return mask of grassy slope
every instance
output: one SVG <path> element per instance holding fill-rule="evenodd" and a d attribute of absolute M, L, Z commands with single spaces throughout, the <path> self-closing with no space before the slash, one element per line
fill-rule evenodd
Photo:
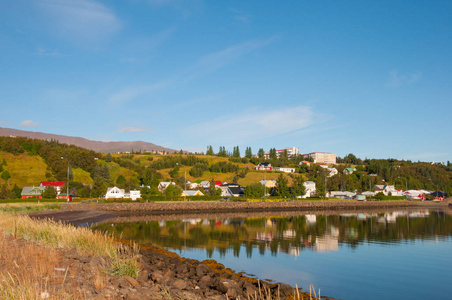
<path fill-rule="evenodd" d="M 37 186 L 42 181 L 53 179 L 46 179 L 45 174 L 47 170 L 47 166 L 43 159 L 39 156 L 30 156 L 26 154 L 15 156 L 11 154 L 0 151 L 0 159 L 6 159 L 7 165 L 4 169 L 10 173 L 11 177 L 8 183 L 11 187 L 16 183 L 19 187 L 28 186 Z M 245 178 L 240 178 L 238 182 L 243 185 L 255 183 L 265 178 L 276 180 L 280 173 L 278 172 L 271 172 L 253 171 L 253 164 L 246 164 L 238 163 L 240 168 L 247 168 L 250 170 Z M 191 181 L 208 180 L 217 180 L 231 182 L 236 173 L 213 173 L 208 171 L 204 173 L 202 177 L 196 178 L 192 177 L 189 173 L 190 167 L 186 166 L 181 166 L 179 173 L 182 177 L 186 171 L 187 180 Z M 122 175 L 129 181 L 137 176 L 136 172 L 122 167 L 115 163 L 106 163 L 110 171 L 110 178 L 113 183 L 117 180 L 118 176 Z M 86 184 L 92 184 L 93 181 L 89 173 L 81 169 L 73 169 L 74 180 Z M 152 162 L 161 158 L 163 156 L 153 155 L 134 155 L 134 159 L 139 158 L 142 165 L 149 166 Z M 228 158 L 213 156 L 198 155 L 197 157 L 207 159 L 210 165 L 223 161 L 228 161 Z M 168 173 L 171 169 L 158 170 L 163 175 L 164 181 L 170 178 Z M 286 174 L 284 174 L 291 184 L 291 178 Z M 99 164 L 105 164 L 104 160 L 99 160 Z M 0 179 L 0 185 L 4 181 Z"/>
<path fill-rule="evenodd" d="M 0 159 L 6 159 L 7 166 L 3 168 L 10 173 L 11 177 L 8 182 L 9 186 L 14 186 L 16 183 L 19 187 L 28 186 L 39 186 L 40 182 L 46 180 L 45 174 L 46 172 L 47 166 L 43 159 L 39 156 L 30 156 L 26 154 L 15 156 L 9 153 L 1 152 L 0 150 Z M 1 178 L 0 182 L 4 182 Z"/>

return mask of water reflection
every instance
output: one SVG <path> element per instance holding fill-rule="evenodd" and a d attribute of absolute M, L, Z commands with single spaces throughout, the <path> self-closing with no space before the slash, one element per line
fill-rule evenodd
<path fill-rule="evenodd" d="M 347 213 L 334 215 L 318 214 L 308 214 L 290 217 L 258 217 L 236 218 L 190 218 L 179 220 L 166 220 L 112 224 L 99 224 L 93 229 L 103 231 L 118 237 L 132 239 L 144 244 L 150 243 L 176 250 L 191 248 L 204 249 L 210 259 L 215 250 L 222 256 L 231 251 L 235 257 L 239 257 L 243 246 L 248 259 L 257 254 L 264 255 L 268 252 L 275 256 L 279 253 L 285 253 L 294 256 L 300 256 L 303 251 L 312 251 L 319 252 L 338 251 L 341 244 L 353 248 L 365 243 L 394 244 L 404 243 L 416 239 L 436 239 L 452 235 L 452 217 L 440 211 L 430 211 L 426 208 L 417 210 L 405 210 L 377 213 Z"/>

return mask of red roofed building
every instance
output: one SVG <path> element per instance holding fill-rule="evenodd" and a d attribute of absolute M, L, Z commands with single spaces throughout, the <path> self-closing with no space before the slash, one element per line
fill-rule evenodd
<path fill-rule="evenodd" d="M 44 189 L 48 186 L 52 186 L 57 192 L 57 194 L 59 194 L 61 190 L 61 189 L 65 184 L 65 182 L 61 181 L 62 182 L 56 181 L 44 181 L 40 183 L 40 187 Z"/>

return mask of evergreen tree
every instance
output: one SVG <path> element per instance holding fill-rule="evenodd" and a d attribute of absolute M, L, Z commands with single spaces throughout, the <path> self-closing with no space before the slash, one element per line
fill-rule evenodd
<path fill-rule="evenodd" d="M 286 177 L 281 173 L 278 177 L 277 182 L 277 194 L 279 197 L 286 198 L 290 198 L 290 193 L 288 185 L 288 181 Z"/>
<path fill-rule="evenodd" d="M 105 158 L 106 163 L 107 162 L 111 162 L 112 161 L 112 157 L 110 153 L 108 153 Z"/>
<path fill-rule="evenodd" d="M 258 183 L 254 183 L 246 186 L 245 193 L 245 194 L 247 197 L 258 198 L 263 197 L 265 192 L 265 189 L 262 184 Z"/>
<path fill-rule="evenodd" d="M 245 151 L 245 157 L 250 159 L 251 157 L 252 159 L 252 152 L 251 147 L 247 147 Z"/>
<path fill-rule="evenodd" d="M 303 185 L 304 181 L 302 176 L 295 176 L 293 183 L 293 185 L 291 191 L 292 192 L 291 194 L 296 197 L 299 196 L 303 196 L 305 193 L 305 186 Z"/>
<path fill-rule="evenodd" d="M 270 159 L 275 160 L 277 160 L 277 153 L 275 148 L 271 148 L 273 149 L 270 149 Z"/>
<path fill-rule="evenodd" d="M 239 146 L 235 146 L 233 152 L 232 157 L 240 158 L 240 153 Z"/>
<path fill-rule="evenodd" d="M 10 173 L 6 170 L 1 174 L 1 178 L 6 181 L 7 181 L 11 178 Z"/>
<path fill-rule="evenodd" d="M 206 155 L 214 155 L 214 153 L 213 149 L 211 145 L 210 144 L 207 148 Z"/>
<path fill-rule="evenodd" d="M 54 187 L 52 186 L 46 186 L 45 190 L 42 193 L 42 198 L 47 199 L 51 199 L 56 198 L 56 191 Z"/>
<path fill-rule="evenodd" d="M 263 159 L 265 155 L 265 153 L 263 149 L 264 148 L 260 148 L 258 151 L 258 155 L 259 159 Z"/>
<path fill-rule="evenodd" d="M 126 178 L 122 175 L 119 175 L 116 181 L 117 186 L 122 187 L 123 187 L 123 186 L 126 182 Z"/>

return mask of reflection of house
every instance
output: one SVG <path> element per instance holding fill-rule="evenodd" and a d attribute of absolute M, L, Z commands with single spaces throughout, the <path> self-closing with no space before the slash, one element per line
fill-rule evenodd
<path fill-rule="evenodd" d="M 323 236 L 317 236 L 316 239 L 314 247 L 313 245 L 313 250 L 320 252 L 333 251 L 338 251 L 338 245 L 339 229 L 338 229 L 333 226 L 332 225 L 330 232 L 331 233 L 328 233 Z"/>
<path fill-rule="evenodd" d="M 183 197 L 200 196 L 204 196 L 204 194 L 199 190 L 184 190 L 181 195 Z"/>
<path fill-rule="evenodd" d="M 271 188 L 276 187 L 276 181 L 274 180 L 263 180 L 259 181 L 260 184 L 267 188 Z"/>
<path fill-rule="evenodd" d="M 160 182 L 158 186 L 158 190 L 163 193 L 170 184 L 172 185 L 176 185 L 175 184 L 174 182 Z"/>
<path fill-rule="evenodd" d="M 306 221 L 306 222 L 308 225 L 315 224 L 316 222 L 316 215 L 312 214 L 307 214 L 305 215 Z"/>
<path fill-rule="evenodd" d="M 40 187 L 36 187 L 32 186 L 34 187 L 23 187 L 21 194 L 21 197 L 22 199 L 35 198 L 41 199 L 42 197 L 42 193 L 44 190 L 44 189 Z"/>
<path fill-rule="evenodd" d="M 316 183 L 312 181 L 305 181 L 303 184 L 303 185 L 305 188 L 305 195 L 301 197 L 303 198 L 307 198 L 310 197 L 314 194 L 316 193 Z"/>
<path fill-rule="evenodd" d="M 65 184 L 65 182 L 47 181 L 43 181 L 40 183 L 40 187 L 44 189 L 48 186 L 50 186 L 54 188 L 58 195 L 61 191 L 61 189 Z"/>

